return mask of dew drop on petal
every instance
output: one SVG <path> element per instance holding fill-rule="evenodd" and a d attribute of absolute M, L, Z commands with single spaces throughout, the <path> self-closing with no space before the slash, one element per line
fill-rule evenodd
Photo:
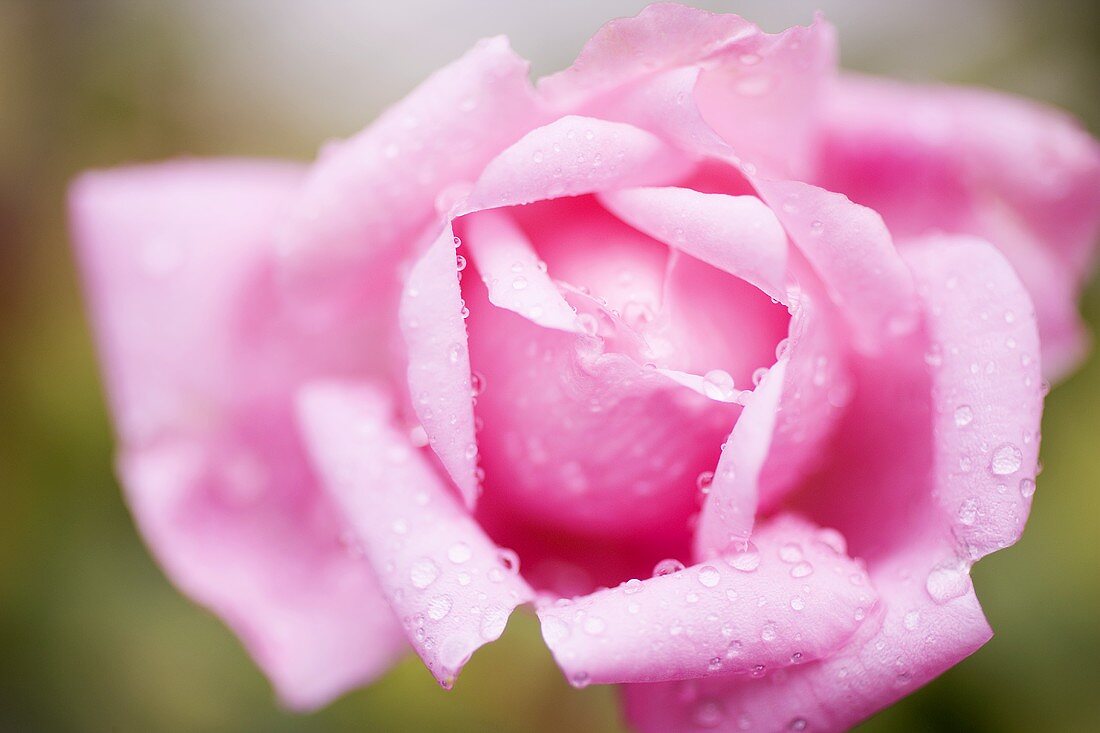
<path fill-rule="evenodd" d="M 1022 454 L 1019 448 L 1008 442 L 997 447 L 993 453 L 990 466 L 993 473 L 997 475 L 1006 475 L 1011 474 L 1019 470 L 1022 464 Z"/>
<path fill-rule="evenodd" d="M 719 571 L 715 567 L 708 565 L 701 567 L 698 573 L 698 580 L 704 587 L 712 588 L 718 585 L 721 579 Z"/>
<path fill-rule="evenodd" d="M 685 567 L 683 563 L 675 559 L 665 559 L 658 562 L 655 566 L 653 572 L 653 576 L 656 577 L 668 575 L 682 571 Z"/>

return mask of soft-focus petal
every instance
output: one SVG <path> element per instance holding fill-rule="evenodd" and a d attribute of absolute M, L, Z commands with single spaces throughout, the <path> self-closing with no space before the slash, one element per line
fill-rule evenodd
<path fill-rule="evenodd" d="M 405 647 L 403 636 L 365 563 L 349 554 L 339 540 L 343 527 L 327 498 L 320 492 L 300 448 L 290 410 L 290 396 L 298 380 L 318 373 L 339 374 L 366 369 L 372 363 L 366 329 L 359 325 L 322 338 L 301 330 L 280 308 L 273 277 L 274 259 L 271 224 L 296 192 L 302 172 L 297 166 L 255 161 L 179 161 L 166 164 L 85 175 L 73 188 L 71 201 L 74 232 L 120 445 L 119 473 L 140 531 L 173 581 L 198 602 L 218 613 L 239 635 L 289 706 L 313 708 L 383 672 Z"/>
<path fill-rule="evenodd" d="M 477 462 L 469 353 L 452 227 L 447 224 L 414 265 L 405 282 L 401 301 L 400 322 L 407 349 L 407 370 L 408 386 L 414 409 L 435 452 L 457 486 L 467 506 L 473 507 L 478 497 Z"/>
<path fill-rule="evenodd" d="M 364 385 L 322 383 L 306 386 L 298 404 L 306 442 L 328 489 L 353 528 L 394 612 L 403 620 L 412 645 L 441 684 L 450 688 L 463 665 L 477 648 L 500 637 L 514 607 L 533 599 L 532 591 L 518 574 L 518 562 L 497 548 L 441 482 L 424 456 L 409 445 L 407 437 L 391 425 L 391 405 L 379 391 Z"/>
<path fill-rule="evenodd" d="M 774 210 L 793 241 L 820 277 L 827 291 L 851 325 L 858 344 L 867 349 L 880 348 L 884 340 L 892 334 L 911 330 L 916 324 L 912 277 L 894 246 L 892 239 L 880 216 L 870 209 L 853 203 L 843 195 L 798 182 L 756 180 L 755 184 L 764 199 Z"/>
<path fill-rule="evenodd" d="M 1086 341 L 1074 303 L 1095 259 L 1100 229 L 1100 147 L 1075 121 L 1058 111 L 1019 99 L 982 90 L 920 86 L 877 79 L 843 76 L 830 95 L 823 130 L 820 183 L 880 212 L 902 247 L 907 238 L 935 231 L 979 236 L 998 247 L 1011 262 L 1030 293 L 1038 312 L 1046 375 L 1061 376 L 1079 360 Z"/>
<path fill-rule="evenodd" d="M 669 187 L 626 189 L 603 194 L 600 199 L 616 216 L 654 238 L 758 287 L 774 299 L 786 302 L 785 283 L 787 251 L 786 235 L 775 215 L 756 197 L 701 193 L 690 189 Z"/>
<path fill-rule="evenodd" d="M 396 266 L 432 219 L 436 195 L 457 182 L 474 180 L 491 158 L 546 119 L 528 79 L 528 63 L 514 54 L 504 37 L 483 40 L 461 58 L 437 72 L 358 135 L 326 146 L 308 175 L 300 197 L 294 202 L 279 240 L 284 258 L 280 273 L 291 302 L 318 328 L 323 328 L 332 313 L 350 309 L 396 309 Z"/>
<path fill-rule="evenodd" d="M 755 545 L 738 554 L 642 581 L 636 580 L 568 602 L 545 605 L 539 611 L 544 637 L 555 658 L 573 684 L 659 681 L 742 674 L 758 677 L 771 670 L 824 658 L 846 642 L 875 601 L 862 567 L 820 540 L 814 528 L 805 522 L 785 516 L 754 535 Z"/>

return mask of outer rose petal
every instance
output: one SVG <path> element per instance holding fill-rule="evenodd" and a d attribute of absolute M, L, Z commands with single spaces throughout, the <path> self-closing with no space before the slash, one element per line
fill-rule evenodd
<path fill-rule="evenodd" d="M 821 663 L 773 674 L 762 680 L 709 681 L 687 688 L 673 685 L 631 686 L 625 691 L 628 715 L 640 730 L 666 733 L 718 726 L 825 731 L 843 731 L 931 679 L 980 647 L 991 635 L 967 576 L 970 562 L 993 548 L 1010 544 L 1017 536 L 1026 501 L 1017 487 L 1001 493 L 999 473 L 1016 462 L 974 463 L 969 471 L 957 461 L 961 451 L 988 441 L 991 452 L 1005 435 L 1020 435 L 1021 464 L 1010 478 L 1023 482 L 1033 475 L 1033 454 L 1022 454 L 1022 442 L 1038 430 L 1034 324 L 1025 291 L 991 247 L 970 241 L 947 238 L 925 244 L 912 259 L 932 343 L 922 334 L 914 334 L 877 357 L 857 360 L 859 390 L 838 435 L 832 461 L 800 500 L 813 515 L 841 529 L 855 553 L 867 558 L 873 585 L 879 593 L 881 612 L 862 626 L 850 643 Z M 974 340 L 967 324 L 990 322 L 1010 309 L 1025 325 L 1009 324 L 995 337 Z M 959 399 L 972 400 L 974 439 L 960 439 L 954 412 Z M 975 513 L 958 502 L 970 492 L 977 501 Z M 1000 340 L 1017 339 L 1015 350 Z M 1031 393 L 1019 388 L 1032 378 Z M 957 267 L 958 288 L 949 281 Z M 1019 369 L 1028 348 L 1031 361 Z M 977 373 L 968 365 L 977 359 Z"/>
<path fill-rule="evenodd" d="M 843 644 L 855 631 L 875 599 L 861 567 L 816 538 L 812 525 L 785 517 L 754 536 L 759 548 L 667 575 L 628 583 L 569 602 L 543 606 L 539 611 L 545 641 L 573 684 L 664 681 L 751 672 L 757 677 L 770 670 L 824 657 Z"/>
<path fill-rule="evenodd" d="M 1030 291 L 1038 312 L 1047 376 L 1061 376 L 1078 360 L 1086 342 L 1074 302 L 1095 258 L 1100 222 L 1100 146 L 1068 116 L 1040 105 L 988 91 L 946 87 L 927 87 L 848 75 L 840 80 L 830 96 L 824 123 L 820 182 L 880 212 L 899 241 L 934 230 L 979 236 L 1000 248 Z"/>
<path fill-rule="evenodd" d="M 311 170 L 279 242 L 285 258 L 281 271 L 293 303 L 322 328 L 331 312 L 357 308 L 391 308 L 396 306 L 396 264 L 407 254 L 405 250 L 431 222 L 436 196 L 455 182 L 473 180 L 491 158 L 547 118 L 533 92 L 528 77 L 528 63 L 513 53 L 505 37 L 483 40 L 460 59 L 438 71 L 366 129 L 347 140 L 329 144 Z"/>
<path fill-rule="evenodd" d="M 786 302 L 785 284 L 787 249 L 786 235 L 776 216 L 756 197 L 701 193 L 690 189 L 670 187 L 626 189 L 600 195 L 600 201 L 621 219 L 658 240 L 756 286 L 776 300 Z"/>
<path fill-rule="evenodd" d="M 401 301 L 400 321 L 407 348 L 408 370 L 408 385 L 414 408 L 435 452 L 457 486 L 467 506 L 475 506 L 479 491 L 476 469 L 477 445 L 475 441 L 469 354 L 452 228 L 448 223 L 414 265 L 405 283 Z"/>
<path fill-rule="evenodd" d="M 809 170 L 816 107 L 835 66 L 835 41 L 831 26 L 819 19 L 810 28 L 797 27 L 772 36 L 736 15 L 711 13 L 677 4 L 656 3 L 645 8 L 637 17 L 612 20 L 595 34 L 569 69 L 540 80 L 538 91 L 559 109 L 626 121 L 653 131 L 688 150 L 726 156 L 728 149 L 714 132 L 760 171 L 779 176 L 805 175 Z M 693 69 L 680 74 L 680 67 L 703 67 L 697 84 L 692 77 Z M 658 104 L 674 113 L 654 114 Z"/>
<path fill-rule="evenodd" d="M 533 592 L 502 553 L 455 500 L 425 459 L 409 445 L 406 437 L 391 425 L 391 405 L 381 393 L 367 386 L 315 384 L 304 389 L 299 404 L 302 427 L 313 458 L 323 476 L 326 485 L 362 542 L 364 554 L 376 573 L 394 612 L 403 618 L 410 641 L 440 683 L 448 689 L 475 649 L 500 636 L 514 607 L 533 599 Z"/>
<path fill-rule="evenodd" d="M 889 232 L 878 215 L 870 209 L 854 204 L 844 196 L 799 182 L 755 180 L 755 185 L 764 199 L 775 212 L 797 246 L 819 275 L 829 295 L 839 306 L 852 327 L 858 344 L 867 349 L 880 348 L 884 340 L 894 333 L 911 330 L 916 324 L 912 277 L 895 248 Z"/>
<path fill-rule="evenodd" d="M 289 706 L 311 708 L 380 674 L 406 646 L 366 564 L 350 556 L 338 541 L 342 528 L 332 506 L 318 490 L 294 431 L 288 398 L 298 380 L 310 374 L 363 371 L 370 361 L 363 329 L 351 327 L 321 339 L 299 330 L 280 308 L 272 276 L 274 255 L 269 226 L 297 189 L 302 171 L 297 166 L 255 161 L 182 161 L 86 175 L 74 186 L 71 199 L 73 226 L 121 448 L 119 471 L 139 529 L 172 579 L 194 599 L 218 613 L 239 635 Z"/>

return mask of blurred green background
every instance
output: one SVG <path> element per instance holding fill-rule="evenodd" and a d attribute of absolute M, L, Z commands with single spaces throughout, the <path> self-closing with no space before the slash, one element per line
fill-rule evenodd
<path fill-rule="evenodd" d="M 66 181 L 83 168 L 176 155 L 258 154 L 309 158 L 324 138 L 351 134 L 436 67 L 457 56 L 480 36 L 507 33 L 538 75 L 565 66 L 600 21 L 639 10 L 643 2 L 479 2 L 284 0 L 104 1 L 0 0 L 0 517 L 0 729 L 7 731 L 621 731 L 613 689 L 569 690 L 540 642 L 533 618 L 517 616 L 501 641 L 478 653 L 453 692 L 443 693 L 417 661 L 409 660 L 371 688 L 357 691 L 312 716 L 281 712 L 261 675 L 223 625 L 176 593 L 156 568 L 135 534 L 111 473 L 111 439 L 67 239 L 62 202 Z M 1042 455 L 1045 466 L 1028 529 L 1020 544 L 983 561 L 973 574 L 996 638 L 972 658 L 864 726 L 864 731 L 1095 731 L 1100 729 L 1100 493 L 1100 359 L 1093 359 L 1048 398 Z M 773 31 L 808 18 L 820 6 L 839 27 L 845 66 L 898 76 L 985 84 L 1054 102 L 1079 115 L 1095 133 L 1100 127 L 1100 3 L 977 0 L 910 3 L 845 0 L 815 2 L 699 2 L 744 14 Z M 1100 324 L 1100 287 L 1093 286 L 1082 305 L 1091 324 Z"/>

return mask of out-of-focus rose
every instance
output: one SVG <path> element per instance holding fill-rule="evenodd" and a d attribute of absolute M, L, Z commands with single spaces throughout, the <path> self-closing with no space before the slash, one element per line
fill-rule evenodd
<path fill-rule="evenodd" d="M 917 687 L 978 648 L 991 635 L 967 575 L 973 562 L 1019 537 L 1034 493 L 1044 378 L 1064 373 L 1083 350 L 1074 302 L 1093 256 L 1100 205 L 1100 154 L 1094 141 L 1059 113 L 987 92 L 915 87 L 835 75 L 833 29 L 822 20 L 772 36 L 738 17 L 658 4 L 600 30 L 570 69 L 530 85 L 526 66 L 501 38 L 481 42 L 352 139 L 327 145 L 313 166 L 241 160 L 181 161 L 84 175 L 72 189 L 73 224 L 120 442 L 119 471 L 140 530 L 174 582 L 233 626 L 288 705 L 308 709 L 376 677 L 411 646 L 445 687 L 479 646 L 500 636 L 514 607 L 533 603 L 554 656 L 573 684 L 623 683 L 627 715 L 639 730 L 841 730 Z"/>

